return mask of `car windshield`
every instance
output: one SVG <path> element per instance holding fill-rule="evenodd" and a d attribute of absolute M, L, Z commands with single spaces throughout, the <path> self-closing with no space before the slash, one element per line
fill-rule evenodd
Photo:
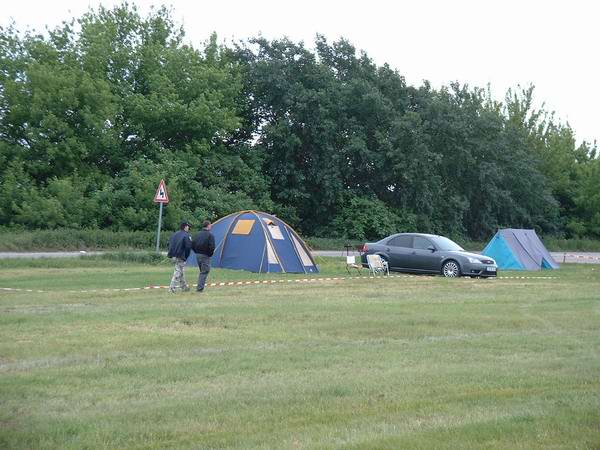
<path fill-rule="evenodd" d="M 445 237 L 437 236 L 432 238 L 433 241 L 438 250 L 445 251 L 464 251 L 464 249 L 457 244 L 451 240 Z"/>

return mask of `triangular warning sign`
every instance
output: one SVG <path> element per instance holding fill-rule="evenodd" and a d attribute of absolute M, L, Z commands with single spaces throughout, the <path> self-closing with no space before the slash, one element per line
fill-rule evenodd
<path fill-rule="evenodd" d="M 169 201 L 168 194 L 164 180 L 161 179 L 153 201 L 156 203 L 168 203 Z"/>

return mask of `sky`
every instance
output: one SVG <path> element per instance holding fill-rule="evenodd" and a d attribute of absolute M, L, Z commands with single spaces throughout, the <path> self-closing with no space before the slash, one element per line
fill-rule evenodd
<path fill-rule="evenodd" d="M 428 79 L 436 89 L 455 81 L 472 86 L 486 87 L 489 83 L 494 97 L 503 101 L 507 89 L 534 84 L 536 105 L 555 112 L 555 117 L 570 124 L 575 132 L 577 141 L 600 142 L 600 125 L 597 110 L 600 105 L 600 2 L 576 0 L 504 0 L 500 1 L 451 0 L 388 1 L 374 0 L 306 0 L 293 2 L 284 0 L 163 0 L 132 0 L 143 13 L 162 3 L 173 8 L 173 17 L 183 25 L 189 42 L 197 46 L 206 41 L 214 30 L 222 42 L 242 40 L 259 35 L 269 39 L 288 38 L 312 48 L 316 34 L 323 34 L 330 42 L 344 37 L 359 50 L 363 50 L 379 65 L 386 63 L 401 73 L 409 84 L 418 86 Z M 108 7 L 122 2 L 113 0 L 16 0 L 0 0 L 0 26 L 5 26 L 14 20 L 18 29 L 33 29 L 39 31 L 57 26 L 64 20 L 82 15 L 86 11 L 101 4 Z"/>

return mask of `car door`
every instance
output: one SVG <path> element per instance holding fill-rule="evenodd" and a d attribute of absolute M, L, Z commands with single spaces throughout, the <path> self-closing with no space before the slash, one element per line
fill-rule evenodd
<path fill-rule="evenodd" d="M 403 269 L 409 268 L 409 259 L 413 250 L 412 247 L 412 235 L 400 235 L 389 239 L 385 245 L 385 249 L 389 257 L 389 264 L 390 268 Z"/>
<path fill-rule="evenodd" d="M 435 248 L 435 246 L 431 240 L 421 236 L 414 236 L 412 247 L 414 248 L 411 257 L 411 264 L 415 270 L 423 272 L 439 272 L 441 261 L 439 252 L 430 250 L 432 247 Z"/>

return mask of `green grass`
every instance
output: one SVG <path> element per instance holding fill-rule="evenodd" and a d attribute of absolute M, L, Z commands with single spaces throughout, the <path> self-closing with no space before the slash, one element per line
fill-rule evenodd
<path fill-rule="evenodd" d="M 155 260 L 150 264 L 141 264 L 137 262 L 138 256 L 134 255 L 131 260 L 125 259 L 124 254 L 113 255 L 109 254 L 77 258 L 4 259 L 0 259 L 0 286 L 44 290 L 59 290 L 144 287 L 149 286 L 168 285 L 173 272 L 173 263 L 165 258 Z M 307 274 L 256 274 L 244 271 L 221 269 L 212 269 L 208 282 L 222 282 L 238 280 L 266 280 L 288 278 L 306 278 Z M 317 257 L 316 261 L 322 271 L 315 277 L 324 277 L 343 274 L 347 276 L 344 259 L 338 258 L 327 258 Z M 198 275 L 198 267 L 186 267 L 186 277 L 189 283 L 196 282 Z M 364 270 L 365 275 L 369 272 Z"/>
<path fill-rule="evenodd" d="M 45 288 L 50 293 L 0 292 L 0 448 L 190 448 L 297 449 L 316 448 L 373 449 L 424 448 L 600 448 L 600 266 L 566 264 L 558 271 L 526 274 L 534 277 L 552 275 L 557 279 L 450 280 L 437 277 L 347 280 L 304 284 L 213 288 L 201 295 L 193 293 L 170 295 L 164 291 L 81 293 L 66 290 L 167 284 L 171 265 L 129 263 L 92 258 L 79 261 L 68 260 L 26 261 L 0 264 L 0 287 Z M 209 280 L 258 279 L 256 274 L 214 270 Z M 322 260 L 323 276 L 344 273 L 340 260 Z M 188 279 L 196 278 L 197 268 L 189 269 Z"/>

